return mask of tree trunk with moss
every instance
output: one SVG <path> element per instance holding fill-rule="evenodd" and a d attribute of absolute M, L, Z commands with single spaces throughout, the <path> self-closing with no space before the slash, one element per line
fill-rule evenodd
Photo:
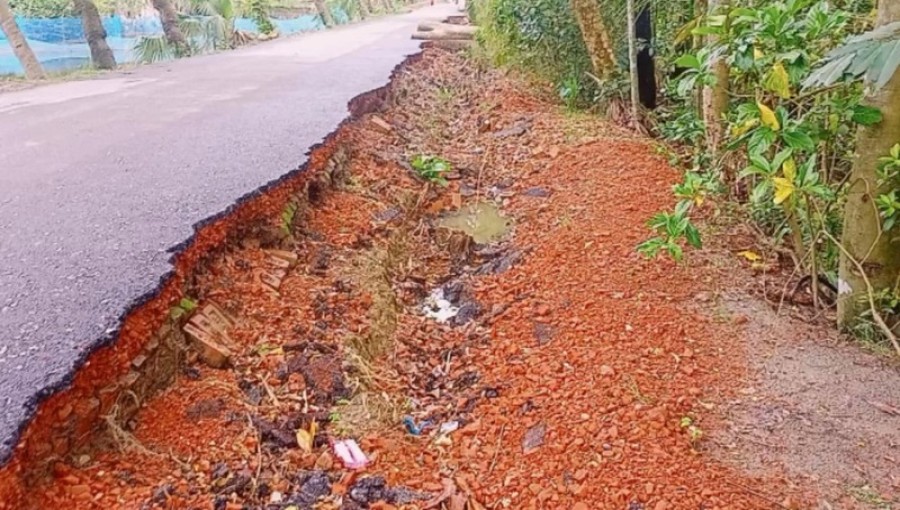
<path fill-rule="evenodd" d="M 80 13 L 82 21 L 82 27 L 90 49 L 92 63 L 95 68 L 105 70 L 116 69 L 116 62 L 114 54 L 106 41 L 107 33 L 103 26 L 101 17 L 95 4 L 90 0 L 75 0 L 75 4 L 76 10 Z"/>
<path fill-rule="evenodd" d="M 43 69 L 18 26 L 13 13 L 7 0 L 0 0 L 0 26 L 15 55 L 23 67 L 26 78 L 30 80 L 43 79 L 45 76 Z"/>
<path fill-rule="evenodd" d="M 591 59 L 593 70 L 597 77 L 602 78 L 607 77 L 614 72 L 617 66 L 613 49 L 602 15 L 600 3 L 598 0 L 570 0 L 572 9 Z"/>
<path fill-rule="evenodd" d="M 627 22 L 627 36 L 630 85 L 631 109 L 631 121 L 636 124 L 640 121 L 640 101 L 639 84 L 637 60 L 637 44 L 635 30 L 635 9 L 634 0 L 626 0 Z"/>
<path fill-rule="evenodd" d="M 710 64 L 712 73 L 715 78 L 715 85 L 704 88 L 702 94 L 702 107 L 703 119 L 707 129 L 706 144 L 708 154 L 713 161 L 718 158 L 724 138 L 725 128 L 724 116 L 729 106 L 729 69 L 724 57 L 720 55 L 714 58 Z M 728 0 L 709 0 L 708 6 L 710 14 L 717 13 L 721 8 L 729 5 Z M 730 187 L 734 182 L 733 172 L 726 171 L 725 179 Z M 709 36 L 708 44 L 713 44 L 717 43 L 715 36 Z"/>
<path fill-rule="evenodd" d="M 161 24 L 167 41 L 176 49 L 176 53 L 180 55 L 186 54 L 188 46 L 186 39 L 179 27 L 178 22 L 178 16 L 176 11 L 170 0 L 151 0 L 151 3 L 159 15 Z"/>
<path fill-rule="evenodd" d="M 322 19 L 323 23 L 326 27 L 331 27 L 335 26 L 335 21 L 331 12 L 324 0 L 314 0 L 315 6 L 319 15 Z"/>
<path fill-rule="evenodd" d="M 889 191 L 889 186 L 878 186 L 878 158 L 888 155 L 892 146 L 900 142 L 900 73 L 895 73 L 890 81 L 880 90 L 865 98 L 865 104 L 881 109 L 883 121 L 877 125 L 860 128 L 857 139 L 857 157 L 854 162 L 847 201 L 845 207 L 842 243 L 852 256 L 861 263 L 875 292 L 895 288 L 900 282 L 900 233 L 897 228 L 887 232 L 882 232 L 880 215 L 876 209 L 875 200 L 880 195 Z M 840 265 L 838 316 L 840 324 L 845 328 L 853 326 L 868 309 L 866 284 L 856 266 L 847 256 L 842 254 Z M 883 26 L 900 20 L 900 0 L 880 0 L 876 25 Z"/>

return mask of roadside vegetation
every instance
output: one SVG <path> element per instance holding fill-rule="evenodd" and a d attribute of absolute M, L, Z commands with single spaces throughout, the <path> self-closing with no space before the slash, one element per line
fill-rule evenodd
<path fill-rule="evenodd" d="M 731 1 L 724 0 L 659 2 L 635 0 L 476 0 L 469 7 L 481 28 L 478 54 L 494 63 L 515 68 L 551 85 L 567 108 L 591 109 L 606 114 L 610 119 L 658 138 L 661 150 L 684 170 L 683 182 L 673 188 L 676 206 L 649 219 L 650 237 L 636 249 L 647 256 L 669 256 L 679 261 L 704 242 L 696 220 L 726 210 L 747 218 L 759 234 L 759 249 L 741 252 L 748 262 L 763 268 L 771 257 L 787 257 L 793 266 L 792 285 L 804 285 L 817 309 L 832 314 L 840 327 L 900 351 L 900 254 L 898 218 L 900 214 L 900 99 L 896 71 L 900 58 L 900 1 L 837 0 Z"/>
<path fill-rule="evenodd" d="M 274 20 L 275 13 L 287 13 L 293 16 L 305 13 L 315 14 L 327 29 L 341 23 L 362 20 L 372 16 L 396 11 L 411 3 L 406 0 L 203 0 L 45 0 L 1 0 L 0 5 L 0 25 L 23 68 L 28 80 L 45 79 L 47 75 L 16 22 L 15 15 L 39 18 L 80 17 L 85 40 L 90 48 L 92 67 L 102 70 L 115 69 L 117 65 L 114 54 L 107 43 L 107 33 L 103 27 L 102 16 L 123 12 L 134 13 L 153 8 L 159 17 L 164 32 L 156 36 L 143 36 L 134 47 L 138 63 L 149 63 L 235 48 L 257 39 L 264 40 L 279 36 Z M 257 26 L 258 34 L 236 29 L 235 22 L 238 17 L 251 18 Z"/>

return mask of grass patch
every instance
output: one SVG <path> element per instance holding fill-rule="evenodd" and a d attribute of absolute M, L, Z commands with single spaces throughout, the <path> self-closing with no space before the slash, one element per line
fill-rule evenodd
<path fill-rule="evenodd" d="M 385 245 L 376 247 L 360 255 L 355 264 L 353 276 L 362 291 L 370 295 L 372 302 L 369 311 L 370 325 L 368 331 L 362 335 L 352 335 L 347 338 L 347 344 L 361 359 L 369 363 L 388 352 L 391 348 L 398 321 L 400 307 L 392 283 L 408 259 L 408 232 L 400 228 L 390 237 Z"/>

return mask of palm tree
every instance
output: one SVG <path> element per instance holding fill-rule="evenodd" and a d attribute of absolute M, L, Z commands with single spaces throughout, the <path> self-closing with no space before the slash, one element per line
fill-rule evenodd
<path fill-rule="evenodd" d="M 98 69 L 108 70 L 116 68 L 116 62 L 115 57 L 106 40 L 107 33 L 103 25 L 97 8 L 91 0 L 75 0 L 75 7 L 80 12 L 82 19 L 82 26 L 90 49 L 92 64 Z"/>
<path fill-rule="evenodd" d="M 857 140 L 857 157 L 853 166 L 850 188 L 845 206 L 842 243 L 846 251 L 842 255 L 840 265 L 840 296 L 838 302 L 838 315 L 841 325 L 845 327 L 854 325 L 865 310 L 870 308 L 865 299 L 869 293 L 896 288 L 900 283 L 900 250 L 897 245 L 898 235 L 896 230 L 882 232 L 881 220 L 874 205 L 875 199 L 881 194 L 889 192 L 890 183 L 879 187 L 878 180 L 879 158 L 888 155 L 894 145 L 900 141 L 900 73 L 895 72 L 890 80 L 882 87 L 865 99 L 866 104 L 880 109 L 883 115 L 882 123 L 860 128 Z M 900 0 L 880 0 L 876 25 L 881 27 L 900 20 Z"/>
<path fill-rule="evenodd" d="M 43 69 L 18 26 L 13 13 L 9 5 L 8 0 L 0 0 L 0 25 L 16 56 L 20 62 L 24 70 L 26 78 L 32 80 L 41 79 L 45 77 Z"/>
<path fill-rule="evenodd" d="M 361 19 L 369 18 L 371 14 L 369 6 L 366 0 L 358 0 L 358 8 Z"/>
<path fill-rule="evenodd" d="M 332 27 L 335 25 L 335 21 L 330 10 L 326 4 L 324 0 L 314 0 L 315 6 L 319 15 L 323 22 L 326 27 Z"/>
<path fill-rule="evenodd" d="M 176 54 L 183 55 L 187 53 L 188 45 L 185 37 L 179 26 L 179 20 L 178 15 L 173 5 L 170 0 L 151 0 L 153 7 L 158 11 L 160 19 L 166 39 L 172 48 L 174 48 Z"/>

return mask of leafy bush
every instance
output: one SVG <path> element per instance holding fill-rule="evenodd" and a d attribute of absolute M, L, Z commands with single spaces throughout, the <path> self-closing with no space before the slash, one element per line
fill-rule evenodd
<path fill-rule="evenodd" d="M 60 17 L 76 17 L 78 14 L 71 0 L 10 0 L 10 6 L 16 14 L 29 17 L 53 18 Z"/>
<path fill-rule="evenodd" d="M 255 21 L 260 34 L 269 34 L 275 32 L 275 27 L 270 18 L 269 14 L 271 7 L 269 0 L 246 0 L 243 6 L 246 15 Z"/>
<path fill-rule="evenodd" d="M 540 79 L 550 81 L 559 92 L 562 100 L 569 106 L 591 100 L 596 84 L 588 75 L 591 69 L 591 62 L 576 21 L 567 1 L 557 0 L 481 0 L 470 5 L 480 26 L 478 41 L 484 56 L 496 65 L 515 67 Z"/>
<path fill-rule="evenodd" d="M 786 236 L 798 259 L 829 273 L 836 268 L 837 252 L 832 245 L 823 245 L 821 231 L 836 232 L 840 227 L 839 207 L 841 195 L 851 168 L 856 126 L 880 122 L 881 112 L 861 105 L 862 87 L 850 81 L 835 80 L 826 87 L 812 90 L 803 89 L 818 64 L 857 26 L 850 22 L 859 16 L 823 1 L 790 0 L 774 2 L 757 0 L 747 5 L 705 17 L 691 26 L 691 35 L 716 37 L 716 41 L 695 52 L 686 53 L 673 61 L 684 71 L 667 88 L 679 112 L 661 125 L 660 134 L 693 150 L 693 169 L 711 166 L 725 182 L 736 173 L 742 184 L 734 188 L 748 190 L 751 214 L 767 232 L 779 240 Z M 699 164 L 706 152 L 706 128 L 696 116 L 693 103 L 702 88 L 717 85 L 711 66 L 715 56 L 723 58 L 729 69 L 730 92 L 733 98 L 727 116 L 728 127 L 724 147 L 731 157 Z M 742 171 L 736 172 L 739 162 L 747 162 Z"/>

